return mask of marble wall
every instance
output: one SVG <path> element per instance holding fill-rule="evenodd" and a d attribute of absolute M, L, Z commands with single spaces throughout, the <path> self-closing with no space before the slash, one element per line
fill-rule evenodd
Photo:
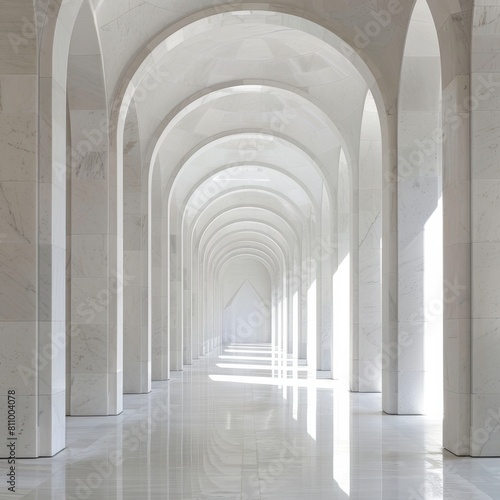
<path fill-rule="evenodd" d="M 397 173 L 398 169 L 397 154 L 397 124 L 396 116 L 391 112 L 382 122 L 382 134 L 384 147 L 382 154 L 382 288 L 382 345 L 386 350 L 391 349 L 382 364 L 382 407 L 384 412 L 391 414 L 397 414 L 398 380 L 397 358 L 398 334 L 398 305 L 397 301 L 398 293 L 398 222 Z"/>
<path fill-rule="evenodd" d="M 47 446 L 45 450 L 39 449 L 39 455 L 52 456 L 65 447 L 65 419 L 67 403 L 71 396 L 69 383 L 63 381 L 65 368 L 68 364 L 68 344 L 67 335 L 71 316 L 67 302 L 66 288 L 69 284 L 68 262 L 66 256 L 66 246 L 71 249 L 67 229 L 72 223 L 67 211 L 68 196 L 67 183 L 72 180 L 68 169 L 69 141 L 69 132 L 67 110 L 67 67 L 71 36 L 82 0 L 69 3 L 36 3 L 36 23 L 39 30 L 39 62 L 38 73 L 40 114 L 38 136 L 39 192 L 38 200 L 39 220 L 39 256 L 44 255 L 43 261 L 39 259 L 39 275 L 44 286 L 38 293 L 38 301 L 46 306 L 38 311 L 44 315 L 45 343 L 39 344 L 40 358 L 45 360 L 42 366 L 48 367 L 47 394 L 51 392 L 52 413 L 47 411 L 37 424 Z M 23 25 L 25 36 L 29 33 L 30 25 Z M 64 320 L 61 312 L 64 308 Z M 53 365 L 52 360 L 58 364 Z"/>

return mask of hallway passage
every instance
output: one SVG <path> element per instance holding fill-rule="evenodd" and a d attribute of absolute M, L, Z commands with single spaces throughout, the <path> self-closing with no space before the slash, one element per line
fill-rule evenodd
<path fill-rule="evenodd" d="M 276 353 L 267 345 L 233 345 L 218 349 L 180 372 L 173 372 L 171 382 L 154 382 L 152 394 L 125 396 L 124 413 L 117 417 L 74 417 L 67 420 L 67 448 L 54 458 L 18 462 L 18 489 L 20 498 L 33 499 L 197 499 L 363 499 L 372 500 L 409 499 L 481 499 L 500 498 L 500 459 L 458 458 L 441 449 L 441 419 L 416 416 L 391 416 L 381 413 L 380 394 L 354 394 L 335 388 L 335 380 L 309 379 L 307 368 L 288 360 L 288 377 L 282 377 L 285 370 Z"/>

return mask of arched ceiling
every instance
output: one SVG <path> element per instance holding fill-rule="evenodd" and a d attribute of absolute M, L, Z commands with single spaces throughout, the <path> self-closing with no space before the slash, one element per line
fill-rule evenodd
<path fill-rule="evenodd" d="M 194 153 L 183 166 L 176 179 L 172 193 L 173 202 L 180 202 L 186 197 L 190 189 L 222 168 L 233 167 L 226 170 L 225 181 L 221 181 L 216 185 L 220 187 L 222 182 L 235 186 L 235 181 L 241 181 L 244 185 L 249 178 L 260 185 L 271 188 L 276 185 L 281 187 L 280 182 L 284 175 L 299 184 L 318 205 L 320 203 L 324 179 L 316 162 L 301 149 L 285 140 L 260 133 L 258 134 L 237 134 L 215 140 Z M 259 165 L 267 167 L 277 172 L 270 177 L 264 177 L 257 175 L 252 175 L 252 165 L 258 174 Z M 169 155 L 162 156 L 162 161 L 168 161 Z M 331 161 L 331 169 L 335 170 L 335 162 Z M 336 151 L 334 150 L 331 154 L 333 158 Z M 276 180 L 277 184 L 273 184 L 271 180 Z M 217 193 L 214 185 L 215 196 Z"/>
<path fill-rule="evenodd" d="M 299 239 L 331 224 L 320 219 L 334 217 L 328 208 L 336 207 L 339 152 L 343 151 L 352 170 L 358 162 L 361 121 L 366 94 L 371 89 L 379 111 L 390 110 L 394 103 L 387 97 L 397 85 L 407 26 L 414 2 L 319 0 L 287 0 L 284 5 L 216 0 L 129 0 L 93 0 L 104 58 L 109 96 L 124 97 L 125 107 L 132 99 L 136 108 L 145 172 L 151 164 L 162 171 L 162 193 L 168 200 L 171 226 L 179 228 L 195 249 L 215 227 L 218 233 L 225 234 L 223 227 L 238 227 L 239 231 L 230 234 L 234 242 L 240 241 L 251 218 L 258 212 L 259 226 L 274 231 L 273 219 L 279 217 L 294 230 L 285 232 L 287 244 L 296 249 Z M 419 14 L 418 7 L 413 17 L 422 19 L 413 37 L 426 34 L 429 18 Z M 377 31 L 375 36 L 360 29 L 374 24 Z M 267 229 L 254 233 L 263 236 Z"/>
<path fill-rule="evenodd" d="M 293 205 L 277 193 L 265 192 L 261 190 L 252 191 L 248 190 L 229 193 L 218 199 L 213 201 L 201 210 L 198 217 L 190 228 L 198 245 L 206 238 L 214 228 L 219 228 L 236 222 L 244 224 L 251 220 L 259 220 L 264 223 L 267 219 L 269 224 L 281 230 L 283 234 L 287 234 L 291 244 L 301 236 L 305 220 L 300 217 L 299 209 Z"/>
<path fill-rule="evenodd" d="M 395 2 L 391 0 L 378 1 L 366 0 L 345 2 L 345 0 L 285 0 L 279 3 L 219 0 L 161 0 L 155 1 L 133 0 L 125 2 L 121 0 L 92 0 L 97 9 L 97 19 L 101 32 L 101 38 L 104 51 L 109 54 L 106 61 L 106 71 L 109 77 L 113 92 L 133 57 L 141 51 L 146 43 L 167 27 L 178 28 L 196 20 L 230 11 L 248 9 L 259 10 L 267 15 L 265 19 L 261 14 L 261 23 L 266 24 L 277 20 L 284 15 L 295 14 L 299 16 L 296 21 L 297 26 L 303 28 L 306 23 L 313 22 L 336 34 L 339 40 L 339 47 L 343 44 L 355 47 L 377 78 L 382 77 L 387 83 L 383 86 L 394 88 L 393 80 L 397 82 L 397 71 L 394 71 L 394 62 L 399 60 L 411 9 L 412 2 Z M 378 11 L 387 11 L 388 21 L 380 25 L 376 36 L 370 38 L 366 44 L 356 44 L 356 37 L 360 28 L 374 21 L 374 15 Z M 236 17 L 237 22 L 247 22 L 248 12 L 239 12 Z"/>
<path fill-rule="evenodd" d="M 211 92 L 185 106 L 182 110 L 176 109 L 163 122 L 152 137 L 142 136 L 143 141 L 152 140 L 152 145 L 169 149 L 170 154 L 175 154 L 176 150 L 186 151 L 214 136 L 244 128 L 274 133 L 285 133 L 300 142 L 305 141 L 319 154 L 325 152 L 343 141 L 343 136 L 336 126 L 335 122 L 321 106 L 321 103 L 312 101 L 292 87 L 284 88 L 261 84 L 257 85 L 241 84 L 236 85 L 231 82 L 229 86 Z M 176 143 L 174 149 L 167 142 L 169 137 Z"/>
<path fill-rule="evenodd" d="M 148 142 L 158 137 L 158 130 L 164 126 L 164 119 L 179 111 L 179 106 L 185 107 L 199 94 L 224 85 L 229 86 L 246 81 L 268 83 L 278 88 L 281 84 L 292 90 L 288 95 L 277 90 L 264 92 L 262 88 L 245 88 L 233 91 L 231 95 L 221 95 L 222 103 L 217 107 L 212 101 L 198 112 L 204 114 L 206 123 L 213 115 L 217 120 L 212 126 L 226 126 L 225 122 L 217 121 L 222 116 L 231 121 L 228 105 L 238 113 L 241 105 L 248 119 L 240 119 L 240 123 L 257 123 L 257 127 L 275 128 L 275 116 L 282 107 L 292 116 L 303 118 L 310 134 L 318 128 L 319 122 L 337 130 L 338 140 L 346 143 L 349 156 L 354 156 L 363 100 L 368 88 L 367 84 L 348 59 L 320 39 L 297 30 L 269 25 L 249 24 L 243 31 L 241 27 L 227 26 L 194 37 L 198 42 L 193 46 L 187 41 L 166 52 L 160 61 L 156 61 L 153 80 L 146 78 L 145 83 L 137 82 L 136 99 L 142 139 Z M 240 52 L 241 59 L 232 59 L 228 51 L 233 45 L 238 46 L 248 39 L 263 45 L 266 35 L 273 37 L 273 46 L 281 47 L 272 58 L 256 59 L 255 51 Z M 257 108 L 249 110 L 247 104 L 252 93 L 262 95 L 261 99 L 253 98 Z M 298 51 L 295 46 L 298 38 L 308 50 Z M 298 98 L 299 93 L 309 98 L 311 105 Z M 195 131 L 204 132 L 203 125 Z M 275 102 L 279 96 L 282 102 Z"/>
<path fill-rule="evenodd" d="M 367 84 L 346 58 L 315 36 L 296 29 L 257 22 L 260 14 L 250 14 L 256 22 L 246 22 L 244 31 L 237 21 L 220 26 L 167 48 L 159 48 L 155 55 L 156 84 L 141 94 L 141 85 L 150 84 L 147 76 L 136 81 L 137 91 L 135 98 L 142 144 L 148 144 L 146 162 L 157 163 L 168 181 L 167 188 L 172 225 L 182 219 L 183 242 L 191 253 L 200 249 L 203 265 L 210 265 L 213 254 L 206 262 L 206 240 L 217 241 L 218 257 L 237 243 L 242 251 L 252 247 L 247 241 L 258 241 L 269 232 L 271 241 L 282 240 L 283 256 L 298 250 L 300 241 L 318 221 L 326 185 L 328 193 L 336 189 L 336 164 L 342 143 L 355 156 L 358 128 Z M 248 228 L 256 224 L 255 215 L 258 211 L 260 230 L 249 233 Z M 278 212 L 281 223 L 275 222 Z"/>
<path fill-rule="evenodd" d="M 192 190 L 186 199 L 185 222 L 188 226 L 195 217 L 207 204 L 220 198 L 227 194 L 238 190 L 239 194 L 244 192 L 261 190 L 286 193 L 286 198 L 294 203 L 301 210 L 305 218 L 310 217 L 313 200 L 309 192 L 292 177 L 269 167 L 248 165 L 231 168 L 217 173 Z"/>

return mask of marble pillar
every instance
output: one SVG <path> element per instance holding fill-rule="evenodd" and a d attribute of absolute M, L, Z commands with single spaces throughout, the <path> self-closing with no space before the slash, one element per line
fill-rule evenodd
<path fill-rule="evenodd" d="M 153 168 L 150 184 L 151 209 L 149 213 L 151 220 L 150 248 L 149 257 L 151 261 L 151 267 L 149 291 L 151 298 L 150 324 L 152 343 L 152 379 L 156 381 L 168 380 L 170 376 L 169 338 L 168 329 L 168 308 L 166 256 L 166 222 L 163 217 L 162 208 L 162 191 L 161 184 L 162 175 L 158 162 Z"/>
<path fill-rule="evenodd" d="M 146 186 L 148 185 L 148 172 L 142 166 L 137 116 L 135 106 L 131 103 L 125 125 L 123 162 L 124 176 L 124 277 L 124 393 L 147 393 L 151 391 L 151 332 L 148 325 L 148 194 Z"/>
<path fill-rule="evenodd" d="M 397 127 L 395 114 L 387 114 L 382 118 L 385 123 L 383 128 L 382 193 L 382 354 L 382 407 L 385 412 L 391 414 L 397 414 L 398 376 L 397 362 L 398 344 L 398 305 L 397 301 L 398 293 L 398 203 L 397 178 Z"/>
<path fill-rule="evenodd" d="M 318 292 L 319 296 L 318 305 L 318 343 L 317 348 L 318 370 L 327 372 L 331 372 L 332 347 L 333 341 L 333 297 L 332 264 L 336 259 L 336 254 L 333 242 L 332 225 L 332 214 L 331 205 L 326 188 L 323 185 L 322 202 L 322 209 L 319 235 L 315 240 L 313 244 L 312 254 L 314 259 L 318 262 Z M 292 304 L 291 296 L 288 304 Z"/>
<path fill-rule="evenodd" d="M 410 24 L 407 50 L 403 61 L 399 105 L 398 151 L 398 369 L 397 414 L 420 414 L 436 411 L 441 407 L 442 392 L 433 396 L 432 392 L 441 386 L 443 300 L 442 295 L 442 264 L 441 151 L 442 147 L 441 118 L 441 66 L 436 35 L 434 47 L 430 46 L 424 54 L 411 46 L 414 24 Z"/>
<path fill-rule="evenodd" d="M 71 394 L 69 411 L 71 415 L 113 415 L 121 413 L 123 389 L 122 378 L 122 339 L 118 318 L 117 303 L 121 279 L 117 274 L 119 263 L 117 259 L 118 237 L 116 230 L 116 180 L 109 168 L 108 126 L 102 63 L 93 14 L 88 4 L 84 3 L 78 17 L 73 34 L 68 65 L 68 98 L 71 133 L 71 364 L 67 367 L 71 372 Z M 87 37 L 89 43 L 82 46 L 79 42 L 82 37 Z"/>
<path fill-rule="evenodd" d="M 357 305 L 353 305 L 354 312 L 353 325 L 354 333 L 357 337 L 353 345 L 357 356 L 353 363 L 354 375 L 350 389 L 361 392 L 381 392 L 381 345 L 382 331 L 381 262 L 382 225 L 381 208 L 381 191 L 382 149 L 379 116 L 372 95 L 368 93 L 365 103 L 360 141 L 360 153 L 358 173 L 357 201 L 357 234 L 352 235 L 356 242 L 358 270 L 354 275 L 357 282 L 353 284 L 353 289 L 357 289 Z"/>
<path fill-rule="evenodd" d="M 167 199 L 167 192 L 163 193 L 164 198 L 163 203 L 168 205 L 168 264 L 169 268 L 168 277 L 168 318 L 170 345 L 170 369 L 174 371 L 182 371 L 184 362 L 183 328 L 182 305 L 182 261 L 181 228 L 179 208 L 178 204 L 173 200 Z"/>
<path fill-rule="evenodd" d="M 182 286 L 182 295 L 183 335 L 185 340 L 184 351 L 184 364 L 188 365 L 192 364 L 193 360 L 198 358 L 197 349 L 195 348 L 196 342 L 193 333 L 193 316 L 192 299 L 193 295 L 192 284 L 192 272 L 189 240 L 186 236 L 186 231 L 183 223 L 182 234 L 182 255 L 183 263 Z"/>
<path fill-rule="evenodd" d="M 471 138 L 469 97 L 470 93 L 470 37 L 471 19 L 470 2 L 464 2 L 462 12 L 446 15 L 438 29 L 438 34 L 442 56 L 443 102 L 442 118 L 444 139 L 443 148 L 443 276 L 444 280 L 443 293 L 444 312 L 443 331 L 444 363 L 444 398 L 443 446 L 456 455 L 470 455 L 471 395 L 471 356 L 470 352 L 471 322 L 471 225 L 470 142 Z"/>
<path fill-rule="evenodd" d="M 469 455 L 470 449 L 471 383 L 470 343 L 471 327 L 470 311 L 471 255 L 470 145 L 470 115 L 465 106 L 470 90 L 469 75 L 458 75 L 443 88 L 443 130 L 445 138 L 443 150 L 443 208 L 444 230 L 443 235 L 444 257 L 443 276 L 445 285 L 444 290 L 444 311 L 443 334 L 444 360 L 444 406 L 443 443 L 445 448 L 457 455 Z"/>
<path fill-rule="evenodd" d="M 498 152 L 500 147 L 500 64 L 498 53 L 500 38 L 500 6 L 493 0 L 477 2 L 473 12 L 473 24 L 471 74 L 471 93 L 467 105 L 471 111 L 471 210 L 472 218 L 471 251 L 472 259 L 471 268 L 472 276 L 471 299 L 471 402 L 470 455 L 475 456 L 500 456 L 500 370 L 498 361 L 500 352 L 500 230 L 499 215 L 500 169 Z"/>
<path fill-rule="evenodd" d="M 5 423 L 2 428 L 3 443 L 7 442 L 9 435 L 6 420 L 9 408 L 9 390 L 15 400 L 17 456 L 36 457 L 40 455 L 40 448 L 37 417 L 41 394 L 39 385 L 37 307 L 37 287 L 39 267 L 37 260 L 38 234 L 37 208 L 36 203 L 39 178 L 37 160 L 38 107 L 36 96 L 38 88 L 36 59 L 37 49 L 36 39 L 17 45 L 10 42 L 18 37 L 22 40 L 22 24 L 19 20 L 25 15 L 29 21 L 34 19 L 33 5 L 28 2 L 21 2 L 2 11 L 2 22 L 0 26 L 0 51 L 2 58 L 0 69 L 0 150 L 2 157 L 2 167 L 0 173 L 0 288 L 3 299 L 0 306 L 0 346 L 3 382 L 0 397 L 0 409 Z M 50 216 L 45 222 L 46 253 L 47 265 L 44 271 L 50 276 L 52 256 L 51 248 Z M 49 300 L 46 320 L 49 346 L 52 342 L 52 327 L 51 304 Z M 54 186 L 50 177 L 40 191 L 48 196 Z M 3 445 L 0 456 L 5 457 L 9 450 Z"/>

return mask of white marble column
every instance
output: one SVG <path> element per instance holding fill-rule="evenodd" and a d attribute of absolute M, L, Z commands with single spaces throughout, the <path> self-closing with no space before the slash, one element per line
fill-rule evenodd
<path fill-rule="evenodd" d="M 184 362 L 182 303 L 182 279 L 181 229 L 179 207 L 175 200 L 168 200 L 168 260 L 169 269 L 168 278 L 169 282 L 168 295 L 168 317 L 170 345 L 170 369 L 174 371 L 182 371 Z M 167 203 L 165 198 L 162 203 Z M 175 199 L 175 193 L 171 196 Z"/>
<path fill-rule="evenodd" d="M 37 155 L 38 109 L 36 96 L 38 90 L 36 57 L 37 53 L 36 39 L 13 46 L 11 40 L 23 37 L 21 17 L 34 20 L 33 6 L 28 1 L 2 9 L 2 22 L 0 26 L 0 150 L 3 165 L 0 169 L 0 290 L 3 298 L 0 304 L 0 340 L 2 389 L 0 396 L 0 410 L 5 422 L 2 428 L 2 439 L 5 444 L 9 436 L 7 426 L 8 402 L 8 390 L 15 391 L 17 455 L 31 458 L 39 456 L 40 450 L 37 416 L 39 405 L 39 367 L 37 361 L 38 338 L 37 321 L 37 286 L 39 267 L 37 260 L 38 234 L 37 206 L 38 176 Z M 52 243 L 49 220 L 45 221 L 46 252 L 48 261 L 45 272 L 50 273 L 52 257 Z M 48 334 L 49 347 L 52 341 L 52 318 L 49 301 L 48 318 Z M 50 196 L 52 188 L 52 180 L 50 176 L 40 192 Z M 0 456 L 5 457 L 9 450 L 3 444 Z M 44 426 L 43 430 L 47 432 L 52 428 Z"/>
<path fill-rule="evenodd" d="M 209 285 L 207 279 L 207 272 L 204 260 L 203 252 L 198 252 L 200 297 L 199 303 L 200 311 L 200 321 L 202 348 L 202 354 L 205 355 L 209 353 L 209 337 L 208 310 L 209 306 L 208 304 L 210 292 L 209 291 Z"/>
<path fill-rule="evenodd" d="M 142 166 L 138 125 L 135 105 L 132 103 L 129 109 L 124 134 L 123 166 L 124 170 L 124 277 L 124 393 L 147 393 L 151 391 L 151 332 L 148 326 L 148 221 L 148 195 L 147 191 L 148 173 Z"/>
<path fill-rule="evenodd" d="M 354 274 L 358 282 L 353 284 L 353 288 L 357 289 L 357 305 L 353 304 L 353 335 L 356 336 L 353 347 L 356 358 L 353 364 L 353 377 L 350 389 L 361 392 L 381 392 L 381 357 L 382 323 L 381 271 L 382 223 L 381 210 L 382 206 L 381 191 L 382 149 L 379 116 L 372 95 L 368 93 L 365 103 L 360 141 L 360 153 L 358 175 L 358 187 L 354 190 L 357 194 L 357 229 L 353 224 L 353 231 L 357 252 L 358 272 Z M 352 259 L 356 260 L 354 253 Z"/>
<path fill-rule="evenodd" d="M 299 360 L 299 338 L 301 327 L 301 310 L 300 306 L 301 296 L 301 280 L 297 279 L 292 279 L 293 286 L 292 288 L 293 296 L 292 303 L 293 317 L 292 340 L 292 352 L 294 361 L 294 365 Z M 293 265 L 295 269 L 298 264 L 299 247 L 297 247 L 294 252 Z"/>
<path fill-rule="evenodd" d="M 168 332 L 168 308 L 166 256 L 166 222 L 163 217 L 162 208 L 162 193 L 161 182 L 162 176 L 159 164 L 155 164 L 152 174 L 150 190 L 151 203 L 151 210 L 149 214 L 151 221 L 150 249 L 149 256 L 151 260 L 150 289 L 151 299 L 150 325 L 152 342 L 152 379 L 156 381 L 168 380 L 170 375 L 169 339 Z"/>
<path fill-rule="evenodd" d="M 307 360 L 308 354 L 308 315 L 309 313 L 307 305 L 308 303 L 307 296 L 309 285 L 309 277 L 304 264 L 307 261 L 309 253 L 308 246 L 308 231 L 304 229 L 301 234 L 301 248 L 299 261 L 299 265 L 294 271 L 295 274 L 301 282 L 300 306 L 300 318 L 301 318 L 299 334 L 299 359 L 303 360 Z"/>
<path fill-rule="evenodd" d="M 215 334 L 214 330 L 215 308 L 215 294 L 216 284 L 214 281 L 214 268 L 212 260 L 205 257 L 205 281 L 206 285 L 204 302 L 206 302 L 206 334 L 207 354 L 213 349 L 213 341 Z"/>
<path fill-rule="evenodd" d="M 484 0 L 475 4 L 473 16 L 471 95 L 467 103 L 471 110 L 471 162 L 472 268 L 471 312 L 472 316 L 471 353 L 471 416 L 470 455 L 475 456 L 500 456 L 500 290 L 500 195 L 500 166 L 499 161 L 500 139 L 500 61 L 498 55 L 500 44 L 500 5 L 494 0 Z"/>
<path fill-rule="evenodd" d="M 38 427 L 42 433 L 46 449 L 40 448 L 40 455 L 49 456 L 59 452 L 64 445 L 65 415 L 69 406 L 70 390 L 70 379 L 65 380 L 65 369 L 70 363 L 64 361 L 68 353 L 68 345 L 60 339 L 69 333 L 71 312 L 68 300 L 71 288 L 69 279 L 65 280 L 65 271 L 70 278 L 69 262 L 65 249 L 66 245 L 71 248 L 67 230 L 71 223 L 68 213 L 69 200 L 67 184 L 71 182 L 71 168 L 67 106 L 67 68 L 71 36 L 83 0 L 59 4 L 52 1 L 46 10 L 38 3 L 37 20 L 43 28 L 40 38 L 39 79 L 39 107 L 40 111 L 38 156 L 39 162 L 39 247 L 40 282 L 45 284 L 38 292 L 38 302 L 46 305 L 39 309 L 39 331 L 45 330 L 45 341 L 43 345 L 39 344 L 39 350 L 46 361 L 39 365 L 46 368 L 46 389 L 53 407 L 58 406 L 58 412 L 53 414 L 56 418 L 51 420 L 49 412 L 39 415 Z M 59 318 L 57 322 L 47 320 L 50 316 Z M 55 437 L 59 440 L 60 446 L 53 446 Z M 58 311 L 62 308 L 65 312 L 64 319 Z M 46 363 L 50 359 L 58 364 Z M 66 395 L 61 397 L 61 388 Z M 61 262 L 64 253 L 64 266 Z M 44 259 L 40 260 L 43 253 Z"/>
<path fill-rule="evenodd" d="M 469 455 L 470 449 L 471 385 L 470 342 L 471 328 L 470 312 L 471 254 L 470 144 L 470 114 L 464 105 L 469 94 L 470 88 L 469 75 L 457 75 L 443 89 L 443 129 L 445 136 L 443 152 L 443 217 L 444 231 L 443 235 L 444 257 L 443 275 L 444 279 L 444 308 L 443 337 L 444 359 L 444 407 L 443 440 L 444 447 L 457 455 Z"/>
<path fill-rule="evenodd" d="M 464 4 L 462 12 L 448 14 L 439 28 L 438 33 L 442 57 L 443 99 L 443 112 L 442 116 L 444 137 L 443 152 L 443 274 L 444 282 L 443 293 L 444 313 L 443 330 L 444 364 L 444 398 L 443 446 L 456 455 L 470 455 L 471 390 L 470 337 L 471 332 L 470 299 L 471 273 L 471 218 L 470 177 L 470 108 L 468 104 L 470 92 L 470 30 L 471 25 L 469 5 Z"/>
<path fill-rule="evenodd" d="M 106 415 L 117 414 L 122 411 L 122 348 L 116 308 L 119 282 L 116 270 L 119 266 L 116 255 L 118 242 L 114 217 L 116 213 L 116 185 L 114 175 L 109 169 L 108 144 L 108 127 L 102 64 L 93 17 L 88 4 L 84 3 L 79 15 L 72 38 L 68 68 L 68 101 L 70 109 L 71 145 L 71 363 L 71 388 L 70 415 Z M 90 37 L 95 43 L 80 45 L 81 38 Z"/>
<path fill-rule="evenodd" d="M 182 238 L 182 259 L 183 264 L 182 287 L 182 303 L 183 325 L 184 347 L 184 364 L 191 365 L 194 359 L 198 357 L 196 352 L 195 344 L 195 340 L 193 337 L 193 319 L 192 300 L 193 292 L 191 288 L 192 282 L 191 271 L 192 273 L 191 262 L 191 258 L 189 252 L 189 246 L 186 241 L 185 234 L 185 230 L 183 225 Z"/>
<path fill-rule="evenodd" d="M 192 264 L 192 287 L 193 293 L 192 304 L 193 316 L 192 325 L 194 348 L 194 354 L 195 359 L 203 356 L 203 338 L 202 315 L 201 297 L 203 297 L 201 286 L 201 281 L 200 277 L 198 253 L 198 249 L 192 246 L 191 250 L 192 256 L 191 260 Z"/>
<path fill-rule="evenodd" d="M 398 377 L 397 366 L 398 326 L 398 236 L 397 161 L 397 130 L 396 117 L 392 114 L 388 114 L 383 118 L 386 122 L 385 129 L 387 134 L 383 141 L 384 146 L 383 150 L 382 193 L 382 343 L 383 353 L 388 353 L 382 356 L 382 407 L 385 412 L 391 414 L 397 414 Z"/>
<path fill-rule="evenodd" d="M 336 253 L 333 242 L 332 225 L 332 211 L 327 189 L 323 186 L 322 203 L 322 209 L 320 227 L 320 233 L 314 241 L 312 252 L 313 257 L 318 263 L 318 292 L 319 296 L 318 305 L 318 343 L 317 347 L 318 351 L 318 370 L 327 372 L 331 372 L 332 349 L 333 339 L 333 297 L 332 264 L 336 259 Z M 292 304 L 290 296 L 289 304 Z"/>
<path fill-rule="evenodd" d="M 388 116 L 388 150 L 384 152 L 383 203 L 383 337 L 382 359 L 383 375 L 383 410 L 392 414 L 419 414 L 435 410 L 440 404 L 441 396 L 437 394 L 436 408 L 429 408 L 431 393 L 441 381 L 440 370 L 431 381 L 431 371 L 441 363 L 440 349 L 443 308 L 441 283 L 442 269 L 441 258 L 442 250 L 441 180 L 440 87 L 441 69 L 438 43 L 433 19 L 426 3 L 419 1 L 416 5 L 410 22 L 403 61 L 399 93 L 397 127 L 393 115 Z M 421 32 L 426 32 L 427 44 L 421 44 Z M 394 149 L 397 144 L 397 167 L 394 161 Z M 433 355 L 438 359 L 435 363 L 429 363 Z"/>

